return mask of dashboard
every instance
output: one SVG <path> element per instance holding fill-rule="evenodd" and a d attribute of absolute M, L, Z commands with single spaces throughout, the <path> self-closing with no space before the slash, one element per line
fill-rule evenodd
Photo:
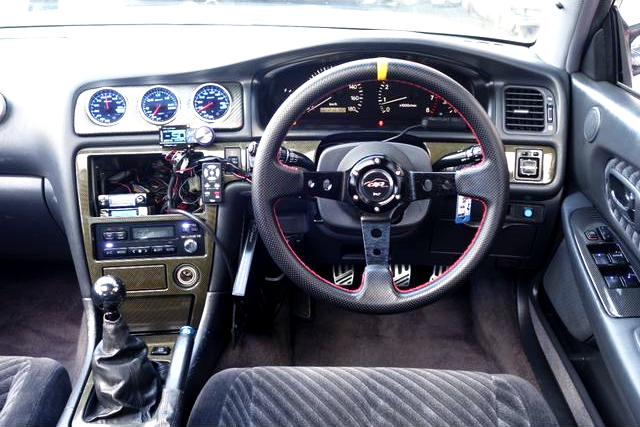
<path fill-rule="evenodd" d="M 210 81 L 160 85 L 99 87 L 85 90 L 78 96 L 74 116 L 74 131 L 80 135 L 103 134 L 120 134 L 155 131 L 158 127 L 172 123 L 194 127 L 209 126 L 225 132 L 242 129 L 244 113 L 243 87 L 238 81 Z M 465 132 L 467 128 L 455 108 L 439 95 L 401 81 L 386 80 L 354 82 L 311 103 L 305 112 L 294 125 L 295 129 L 352 130 L 401 130 L 407 127 L 416 126 L 427 120 L 425 128 L 431 131 Z M 311 78 L 342 63 L 365 58 L 371 55 L 347 53 L 327 56 L 277 67 L 266 71 L 259 69 L 255 71 L 253 92 L 249 95 L 257 107 L 259 124 L 264 127 L 277 109 L 290 94 Z M 382 52 L 386 56 L 421 63 L 435 68 L 455 80 L 470 92 L 487 108 L 490 101 L 489 87 L 491 83 L 490 78 L 471 68 L 467 68 L 423 55 Z"/>
<path fill-rule="evenodd" d="M 287 96 L 322 70 L 353 60 L 383 56 L 421 62 L 447 75 L 469 90 L 490 115 L 503 142 L 512 173 L 511 196 L 515 207 L 533 205 L 545 215 L 536 219 L 541 225 L 512 226 L 509 230 L 526 229 L 530 233 L 517 254 L 530 257 L 539 241 L 546 239 L 546 222 L 553 223 L 554 201 L 561 189 L 564 175 L 567 133 L 567 74 L 544 63 L 526 47 L 455 37 L 388 31 L 362 31 L 341 29 L 252 27 L 225 25 L 207 27 L 212 37 L 218 35 L 227 42 L 217 44 L 214 53 L 203 54 L 202 47 L 190 42 L 201 37 L 203 27 L 158 25 L 148 29 L 174 35 L 169 48 L 181 53 L 178 61 L 158 61 L 157 52 L 150 50 L 133 26 L 115 26 L 111 43 L 124 47 L 105 60 L 104 52 L 96 50 L 92 41 L 105 29 L 93 27 L 19 28 L 1 30 L 0 47 L 12 66 L 0 68 L 0 92 L 8 105 L 0 122 L 0 139 L 3 148 L 0 175 L 7 177 L 0 186 L 0 203 L 8 210 L 3 228 L 7 236 L 2 253 L 40 253 L 38 236 L 45 230 L 63 232 L 62 242 L 68 242 L 81 282 L 88 284 L 99 269 L 87 265 L 90 226 L 110 220 L 89 216 L 92 158 L 103 156 L 111 169 L 128 163 L 122 159 L 140 159 L 130 165 L 143 171 L 145 159 L 160 151 L 160 129 L 165 126 L 211 127 L 217 137 L 208 151 L 213 157 L 237 152 L 239 165 L 249 168 L 248 144 L 259 141 L 271 117 Z M 312 158 L 325 147 L 345 142 L 383 140 L 427 119 L 429 126 L 411 131 L 407 138 L 430 152 L 434 159 L 470 147 L 475 141 L 446 100 L 398 81 L 356 82 L 315 101 L 289 132 L 286 145 Z M 522 127 L 508 127 L 509 92 L 529 97 L 532 90 L 553 113 L 540 130 L 532 131 Z M 516 165 L 526 154 L 537 155 L 542 169 L 539 178 L 518 179 Z M 39 208 L 40 216 L 27 224 L 22 220 L 24 203 L 14 203 L 17 194 Z M 20 58 L 37 57 L 40 64 L 46 64 L 47 73 Z M 173 263 L 165 265 L 166 282 L 173 282 Z M 445 252 L 449 237 L 432 244 Z M 507 243 L 501 253 L 514 253 Z"/>

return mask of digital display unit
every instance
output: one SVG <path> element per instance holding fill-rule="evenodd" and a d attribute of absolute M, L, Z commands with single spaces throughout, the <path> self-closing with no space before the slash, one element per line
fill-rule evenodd
<path fill-rule="evenodd" d="M 173 226 L 157 226 L 153 227 L 132 227 L 132 234 L 131 238 L 134 240 L 159 239 L 166 238 L 170 238 L 175 236 L 175 230 Z"/>
<path fill-rule="evenodd" d="M 163 146 L 169 146 L 173 147 L 178 146 L 185 146 L 190 143 L 191 143 L 190 139 L 192 139 L 190 134 L 190 130 L 188 126 L 164 126 L 160 131 L 160 144 Z"/>

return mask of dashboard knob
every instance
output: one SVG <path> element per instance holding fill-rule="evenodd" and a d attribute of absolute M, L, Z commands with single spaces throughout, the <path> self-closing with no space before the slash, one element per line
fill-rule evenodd
<path fill-rule="evenodd" d="M 191 254 L 195 253 L 198 249 L 198 244 L 195 240 L 191 239 L 186 239 L 188 240 L 185 240 L 183 245 L 184 249 L 187 253 Z"/>
<path fill-rule="evenodd" d="M 215 133 L 213 129 L 209 127 L 205 126 L 201 126 L 195 130 L 194 137 L 196 143 L 202 146 L 208 146 L 212 144 L 215 138 Z"/>

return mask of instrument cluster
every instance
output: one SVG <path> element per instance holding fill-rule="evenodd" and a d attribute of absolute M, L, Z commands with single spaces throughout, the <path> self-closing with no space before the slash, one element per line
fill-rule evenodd
<path fill-rule="evenodd" d="M 385 80 L 375 81 L 355 82 L 323 97 L 311 104 L 294 126 L 298 128 L 373 129 L 397 129 L 420 124 L 423 119 L 428 119 L 428 128 L 432 130 L 464 131 L 467 127 L 454 107 L 445 99 L 438 95 L 400 81 Z M 337 64 L 331 63 L 320 64 L 310 63 L 291 67 L 274 72 L 265 78 L 266 83 L 262 99 L 262 119 L 265 124 L 285 99 L 307 80 L 327 70 Z M 469 90 L 473 92 L 473 84 L 465 79 L 456 78 Z"/>

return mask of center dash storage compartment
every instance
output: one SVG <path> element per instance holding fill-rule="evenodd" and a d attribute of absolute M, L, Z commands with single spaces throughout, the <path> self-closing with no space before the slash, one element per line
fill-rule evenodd
<path fill-rule="evenodd" d="M 200 178 L 188 168 L 171 180 L 172 165 L 169 161 L 174 152 L 164 154 L 138 154 L 91 156 L 90 161 L 90 182 L 89 196 L 91 203 L 90 208 L 92 216 L 127 218 L 137 216 L 158 215 L 166 212 L 167 192 L 170 184 L 174 190 L 174 207 L 192 212 L 201 207 L 200 188 Z M 202 157 L 202 154 L 195 153 L 194 158 Z"/>

